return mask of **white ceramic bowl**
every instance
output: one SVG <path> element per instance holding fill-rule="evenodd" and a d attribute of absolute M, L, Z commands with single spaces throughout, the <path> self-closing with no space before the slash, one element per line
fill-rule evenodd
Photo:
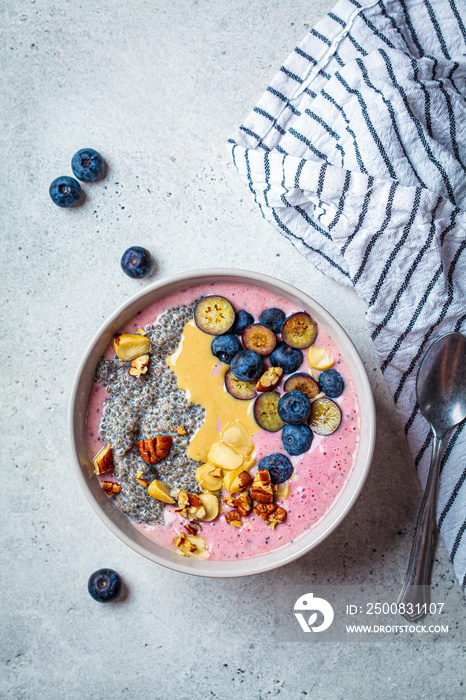
<path fill-rule="evenodd" d="M 123 304 L 104 324 L 90 344 L 78 368 L 72 391 L 69 410 L 69 438 L 74 467 L 79 483 L 92 507 L 109 529 L 131 548 L 155 562 L 180 572 L 210 577 L 232 577 L 249 575 L 273 569 L 295 560 L 322 542 L 341 522 L 348 513 L 359 495 L 371 465 L 375 439 L 375 412 L 372 394 L 366 372 L 355 347 L 343 329 L 327 311 L 310 297 L 283 281 L 256 272 L 222 269 L 208 269 L 179 274 L 152 284 Z M 186 558 L 146 538 L 102 491 L 94 474 L 86 440 L 86 418 L 88 397 L 97 363 L 116 333 L 141 310 L 158 299 L 188 286 L 217 281 L 253 284 L 280 295 L 306 310 L 327 329 L 340 349 L 351 370 L 359 396 L 361 415 L 361 439 L 356 464 L 347 484 L 337 501 L 325 516 L 307 533 L 280 549 L 257 557 L 237 561 L 215 561 Z"/>

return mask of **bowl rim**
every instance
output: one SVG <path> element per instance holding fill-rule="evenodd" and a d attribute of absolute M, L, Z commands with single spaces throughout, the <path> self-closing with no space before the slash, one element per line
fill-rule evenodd
<path fill-rule="evenodd" d="M 365 367 L 354 344 L 340 324 L 326 309 L 310 296 L 281 279 L 259 272 L 234 268 L 206 268 L 186 271 L 157 280 L 124 301 L 103 323 L 88 345 L 76 370 L 69 401 L 67 421 L 69 446 L 75 475 L 86 498 L 94 511 L 115 536 L 136 552 L 154 562 L 181 573 L 213 578 L 231 578 L 258 574 L 283 566 L 302 556 L 325 540 L 340 524 L 354 505 L 363 487 L 371 466 L 375 445 L 376 424 L 374 399 Z M 130 521 L 97 484 L 87 449 L 80 444 L 78 433 L 83 430 L 83 418 L 87 413 L 87 401 L 97 361 L 103 353 L 99 348 L 107 347 L 117 328 L 116 323 L 121 327 L 137 314 L 136 306 L 141 310 L 154 302 L 160 289 L 165 291 L 158 298 L 171 294 L 166 288 L 194 286 L 207 282 L 235 282 L 263 287 L 288 299 L 296 298 L 315 315 L 323 317 L 325 326 L 341 350 L 342 341 L 351 354 L 343 356 L 350 366 L 358 390 L 359 402 L 364 423 L 364 439 L 365 453 L 361 453 L 362 442 L 360 440 L 358 456 L 347 484 L 329 510 L 312 528 L 295 540 L 269 553 L 235 561 L 203 560 L 182 557 L 160 545 L 156 545 L 132 525 Z M 90 381 L 84 377 L 90 362 L 93 368 Z M 140 305 L 140 301 L 155 295 L 146 304 Z M 365 402 L 364 414 L 361 405 L 363 395 Z M 309 538 L 310 533 L 316 533 L 316 537 Z M 84 464 L 87 470 L 87 477 L 84 472 Z M 87 392 L 84 385 L 88 382 Z M 339 337 L 335 340 L 335 331 Z M 356 467 L 362 462 L 356 473 Z M 156 552 L 157 548 L 165 552 Z"/>

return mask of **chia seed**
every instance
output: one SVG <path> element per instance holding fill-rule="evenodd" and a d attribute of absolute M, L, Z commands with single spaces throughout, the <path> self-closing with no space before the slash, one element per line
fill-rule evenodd
<path fill-rule="evenodd" d="M 199 489 L 194 476 L 198 463 L 187 457 L 187 449 L 190 439 L 201 426 L 205 417 L 205 409 L 187 400 L 183 390 L 178 389 L 176 377 L 166 360 L 178 347 L 185 324 L 192 319 L 196 302 L 186 306 L 182 305 L 166 311 L 157 324 L 147 326 L 145 332 L 151 343 L 150 359 L 147 373 L 136 378 L 129 375 L 128 364 L 116 358 L 111 359 L 101 358 L 96 369 L 94 381 L 103 383 L 110 395 L 104 405 L 104 413 L 100 426 L 100 433 L 105 443 L 112 446 L 116 477 L 122 488 L 121 493 L 116 498 L 117 505 L 131 520 L 147 524 L 164 523 L 163 514 L 164 504 L 148 495 L 146 489 L 135 481 L 138 471 L 146 480 L 160 479 L 173 488 L 182 488 L 187 491 L 197 493 Z M 168 456 L 156 465 L 147 465 L 141 460 L 137 446 L 137 441 L 162 435 L 172 435 L 173 442 Z M 179 426 L 184 426 L 188 434 L 180 436 L 176 431 Z"/>

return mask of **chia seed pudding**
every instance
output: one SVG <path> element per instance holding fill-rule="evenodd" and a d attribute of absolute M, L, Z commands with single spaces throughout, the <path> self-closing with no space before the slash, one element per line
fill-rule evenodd
<path fill-rule="evenodd" d="M 196 307 L 201 299 L 214 295 L 231 303 L 233 316 L 242 309 L 252 316 L 256 327 L 263 310 L 281 309 L 288 318 L 307 316 L 289 300 L 259 287 L 238 283 L 217 282 L 189 287 L 158 300 L 140 312 L 120 332 L 147 339 L 146 369 L 138 376 L 129 374 L 129 361 L 118 358 L 111 344 L 98 364 L 88 402 L 87 432 L 90 459 L 110 447 L 113 471 L 97 472 L 101 484 L 138 530 L 161 545 L 187 556 L 197 556 L 180 545 L 180 537 L 190 539 L 201 558 L 221 560 L 243 559 L 262 555 L 282 547 L 302 536 L 317 524 L 335 504 L 352 474 L 357 457 L 360 438 L 360 412 L 357 391 L 348 365 L 330 334 L 320 324 L 311 340 L 315 361 L 304 344 L 302 363 L 297 371 L 317 383 L 323 370 L 315 371 L 322 356 L 344 387 L 343 393 L 330 400 L 342 420 L 330 434 L 313 430 L 310 447 L 299 454 L 287 448 L 281 430 L 271 432 L 257 423 L 254 414 L 255 399 L 243 400 L 230 392 L 227 376 L 230 366 L 213 355 L 211 347 L 213 339 L 223 337 L 202 329 L 194 320 Z M 259 462 L 276 454 L 290 465 L 285 484 L 275 480 L 263 489 L 273 492 L 272 500 L 260 502 L 253 487 L 264 470 Z M 171 442 L 168 453 L 154 463 L 148 464 L 138 444 L 158 437 L 167 435 Z M 214 495 L 216 512 L 210 520 L 205 514 L 197 520 L 186 510 L 207 494 Z M 230 490 L 231 481 L 241 470 L 250 476 L 249 490 Z M 249 497 L 250 512 L 236 518 L 235 496 Z M 208 487 L 198 474 L 205 467 L 211 468 L 208 478 L 215 480 L 214 474 L 220 474 L 218 488 Z M 312 405 L 332 395 L 332 378 L 329 374 L 327 396 L 322 393 L 312 397 Z M 273 390 L 283 397 L 285 380 L 291 376 L 288 368 Z M 263 352 L 263 372 L 273 366 L 272 357 Z M 180 499 L 183 492 L 195 497 L 183 509 Z M 255 379 L 248 390 L 263 398 L 264 387 L 254 391 Z M 225 437 L 225 430 L 234 425 L 236 438 Z M 276 331 L 277 349 L 286 332 Z M 275 520 L 260 510 L 275 509 Z M 226 462 L 239 458 L 240 468 Z M 257 343 L 257 333 L 252 333 L 252 341 Z M 237 335 L 243 344 L 245 336 Z"/>
<path fill-rule="evenodd" d="M 100 432 L 104 442 L 113 446 L 115 470 L 114 475 L 122 490 L 116 497 L 117 506 L 132 520 L 148 524 L 163 523 L 163 503 L 153 498 L 135 481 L 136 477 L 149 480 L 158 479 L 170 483 L 172 488 L 182 488 L 189 492 L 198 490 L 194 474 L 198 464 L 187 457 L 186 452 L 189 441 L 188 435 L 195 433 L 204 421 L 205 409 L 187 400 L 184 391 L 177 388 L 176 376 L 168 366 L 166 360 L 178 347 L 184 326 L 193 316 L 194 304 L 168 309 L 156 324 L 149 325 L 144 329 L 153 349 L 147 373 L 138 378 L 129 375 L 127 363 L 117 358 L 110 359 L 102 358 L 97 367 L 94 380 L 104 385 L 109 395 L 100 427 Z M 160 433 L 173 436 L 173 444 L 168 456 L 154 467 L 142 462 L 137 447 L 137 442 Z M 178 426 L 186 427 L 186 436 L 180 436 L 175 432 Z"/>

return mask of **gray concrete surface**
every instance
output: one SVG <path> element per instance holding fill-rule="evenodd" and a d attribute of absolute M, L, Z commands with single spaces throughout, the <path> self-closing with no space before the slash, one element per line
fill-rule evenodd
<path fill-rule="evenodd" d="M 234 3 L 208 0 L 99 0 L 10 0 L 1 7 L 1 225 L 3 247 L 1 300 L 2 406 L 2 625 L 0 696 L 7 698 L 158 698 L 165 699 L 246 698 L 464 698 L 464 636 L 368 643 L 282 643 L 273 636 L 274 597 L 277 584 L 311 582 L 350 583 L 401 582 L 420 496 L 419 484 L 364 325 L 364 310 L 357 297 L 317 273 L 259 214 L 228 158 L 225 143 L 304 32 L 333 5 L 327 1 L 238 0 Z M 66 437 L 66 409 L 72 378 L 83 351 L 105 317 L 146 283 L 125 278 L 118 265 L 122 252 L 133 243 L 149 247 L 157 262 L 156 277 L 198 267 L 231 266 L 263 271 L 292 282 L 324 304 L 348 331 L 364 359 L 375 393 L 379 425 L 375 461 L 364 491 L 347 519 L 325 543 L 300 560 L 280 570 L 244 580 L 200 580 L 165 570 L 129 550 L 105 528 L 89 507 L 72 473 Z M 86 204 L 73 210 L 60 210 L 49 200 L 48 185 L 57 175 L 70 174 L 70 156 L 84 145 L 99 149 L 109 165 L 105 180 L 85 187 Z M 91 571 L 109 565 L 123 574 L 129 591 L 121 603 L 105 607 L 91 600 L 85 587 Z M 434 586 L 450 590 L 449 622 L 464 620 L 464 605 L 445 548 L 439 544 L 433 574 Z"/>

